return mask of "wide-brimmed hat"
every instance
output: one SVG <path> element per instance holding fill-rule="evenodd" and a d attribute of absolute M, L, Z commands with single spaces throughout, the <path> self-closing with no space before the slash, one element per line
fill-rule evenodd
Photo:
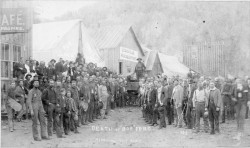
<path fill-rule="evenodd" d="M 54 59 L 53 59 L 49 62 L 53 62 L 53 60 L 56 64 L 56 60 Z"/>

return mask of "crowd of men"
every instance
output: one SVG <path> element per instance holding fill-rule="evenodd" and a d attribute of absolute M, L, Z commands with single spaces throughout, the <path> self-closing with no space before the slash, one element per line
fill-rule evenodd
<path fill-rule="evenodd" d="M 200 119 L 202 116 L 204 123 L 204 132 L 212 134 L 220 133 L 219 122 L 224 124 L 226 120 L 237 120 L 237 131 L 241 137 L 244 130 L 244 120 L 248 118 L 248 115 L 250 103 L 250 79 L 247 77 L 243 79 L 239 78 L 235 79 L 228 79 L 224 80 L 217 78 L 213 79 L 210 77 L 198 77 L 194 78 L 190 72 L 185 80 L 178 77 L 173 77 L 169 78 L 165 77 L 144 78 L 140 79 L 140 101 L 143 117 L 146 123 L 150 124 L 152 126 L 159 125 L 159 129 L 164 128 L 168 125 L 174 125 L 174 127 L 192 129 L 195 134 L 201 131 L 200 124 Z"/>
<path fill-rule="evenodd" d="M 48 63 L 48 67 L 45 66 L 45 62 L 40 62 L 28 60 L 24 63 L 22 61 L 14 65 L 14 77 L 17 77 L 16 81 L 12 81 L 10 86 L 6 92 L 7 96 L 6 107 L 8 118 L 9 129 L 12 133 L 14 129 L 13 116 L 13 106 L 11 106 L 11 99 L 18 101 L 22 107 L 15 119 L 20 122 L 26 119 L 31 115 L 33 136 L 34 140 L 39 141 L 43 139 L 50 139 L 53 133 L 59 138 L 63 138 L 64 134 L 68 136 L 70 132 L 79 133 L 78 128 L 91 123 L 99 119 L 106 119 L 111 109 L 126 106 L 129 98 L 125 88 L 128 79 L 116 74 L 105 67 L 102 68 L 92 63 L 87 64 L 81 54 L 78 54 L 76 60 L 68 62 L 61 59 L 57 62 L 53 59 Z M 183 79 L 178 76 L 170 78 L 166 76 L 146 77 L 143 73 L 145 67 L 140 58 L 138 63 L 135 70 L 140 85 L 138 98 L 142 109 L 143 117 L 147 123 L 154 126 L 159 124 L 160 129 L 172 124 L 176 127 L 183 128 L 194 129 L 195 134 L 200 132 L 200 119 L 202 116 L 204 123 L 204 131 L 211 134 L 220 133 L 219 124 L 220 119 L 222 124 L 226 120 L 237 120 L 237 129 L 241 135 L 244 130 L 244 119 L 248 117 L 250 101 L 250 78 L 242 79 L 238 78 L 233 80 L 227 79 L 223 82 L 217 78 L 214 79 L 197 76 L 193 77 L 191 72 L 188 74 L 187 79 Z"/>
<path fill-rule="evenodd" d="M 21 104 L 22 108 L 16 117 L 17 121 L 21 122 L 23 120 L 29 119 L 30 115 L 33 123 L 32 126 L 33 136 L 34 140 L 39 141 L 43 139 L 51 139 L 52 134 L 56 134 L 57 138 L 63 138 L 71 132 L 78 133 L 80 127 L 94 122 L 99 119 L 107 119 L 107 116 L 111 110 L 117 107 L 125 107 L 129 101 L 125 89 L 126 79 L 112 72 L 105 67 L 101 68 L 92 63 L 86 64 L 83 58 L 79 53 L 75 61 L 68 62 L 61 59 L 56 64 L 56 60 L 52 60 L 48 63 L 48 67 L 45 66 L 45 62 L 40 62 L 40 63 L 28 60 L 24 63 L 20 62 L 15 64 L 14 71 L 15 76 L 17 79 L 12 81 L 10 86 L 6 92 L 7 95 L 6 108 L 8 116 L 8 121 L 9 129 L 12 133 L 14 129 L 13 117 L 14 111 L 10 103 L 12 99 L 17 101 Z"/>

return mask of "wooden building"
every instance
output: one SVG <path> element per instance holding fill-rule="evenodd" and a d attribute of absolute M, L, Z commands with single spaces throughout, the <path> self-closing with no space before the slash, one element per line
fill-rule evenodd
<path fill-rule="evenodd" d="M 32 55 L 32 30 L 33 14 L 32 1 L 27 0 L 23 0 L 17 1 L 10 0 L 8 1 L 1 1 L 1 18 L 0 22 L 1 26 L 0 25 L 1 39 L 0 41 L 1 45 L 1 52 L 0 50 L 1 58 L 1 91 L 3 92 L 8 87 L 7 83 L 13 78 L 13 62 L 19 62 L 22 57 L 24 61 Z"/>
<path fill-rule="evenodd" d="M 126 75 L 134 71 L 135 66 L 137 62 L 137 58 L 143 58 L 144 54 L 141 46 L 131 26 L 127 25 L 121 25 L 119 26 L 107 26 L 99 27 L 93 31 L 92 30 L 91 34 L 97 45 L 100 50 L 100 55 L 104 58 L 105 64 L 107 67 L 113 71 L 117 72 L 117 74 Z"/>
<path fill-rule="evenodd" d="M 225 68 L 225 58 L 224 43 L 222 42 L 206 42 L 202 43 L 197 43 L 190 45 L 185 45 L 183 51 L 183 61 L 185 65 L 186 65 L 195 71 L 201 73 L 202 75 L 217 76 L 225 76 L 226 71 Z"/>

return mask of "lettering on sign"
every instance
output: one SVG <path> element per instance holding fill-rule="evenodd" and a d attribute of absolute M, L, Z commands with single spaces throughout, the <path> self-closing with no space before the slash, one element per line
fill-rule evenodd
<path fill-rule="evenodd" d="M 135 62 L 137 62 L 138 54 L 138 52 L 134 50 L 122 47 L 120 47 L 120 58 L 121 60 L 125 60 Z"/>
<path fill-rule="evenodd" d="M 2 11 L 0 19 L 0 28 L 1 32 L 25 32 L 26 30 L 26 9 L 24 8 L 3 8 Z"/>

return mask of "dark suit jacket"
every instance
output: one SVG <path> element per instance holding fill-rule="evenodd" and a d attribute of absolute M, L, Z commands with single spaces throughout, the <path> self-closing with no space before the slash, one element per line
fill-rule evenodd
<path fill-rule="evenodd" d="M 149 98 L 152 105 L 154 106 L 157 102 L 157 89 L 154 88 L 150 93 L 150 98 Z"/>
<path fill-rule="evenodd" d="M 163 105 L 167 105 L 168 97 L 168 86 L 163 86 L 161 96 L 161 100 L 163 104 Z"/>

